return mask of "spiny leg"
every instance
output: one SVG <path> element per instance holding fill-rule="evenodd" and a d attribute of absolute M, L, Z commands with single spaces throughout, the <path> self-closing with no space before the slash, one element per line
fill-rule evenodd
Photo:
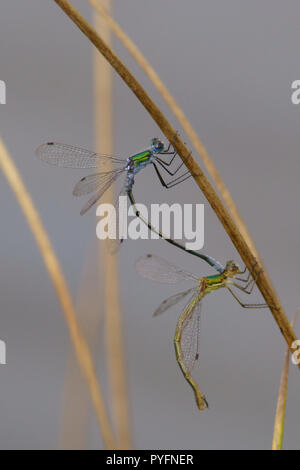
<path fill-rule="evenodd" d="M 176 151 L 173 145 L 169 141 L 169 144 L 167 148 L 168 149 L 166 149 L 162 152 L 160 153 L 165 155 L 172 154 L 176 154 Z M 175 136 L 175 140 L 177 140 L 177 136 L 179 136 L 179 132 L 177 131 L 176 130 Z M 172 147 L 173 149 L 170 153 L 170 149 Z"/>
<path fill-rule="evenodd" d="M 167 183 L 164 181 L 162 177 L 162 176 L 158 170 L 157 166 L 156 165 L 156 170 L 157 174 L 159 174 L 161 178 L 160 179 L 161 183 L 163 180 L 166 186 L 164 186 L 169 188 L 174 186 L 184 181 L 189 177 L 192 176 L 192 175 L 189 170 L 184 173 L 177 178 L 174 179 Z M 187 158 L 183 161 L 181 163 L 174 172 L 172 172 L 167 168 L 165 166 L 165 162 L 159 158 L 157 156 L 156 160 L 159 165 L 170 175 L 173 176 L 180 170 L 183 165 L 185 160 L 186 160 L 190 157 L 191 153 L 191 151 Z M 153 163 L 154 165 L 155 166 L 155 163 Z"/>
<path fill-rule="evenodd" d="M 167 183 L 166 188 L 169 189 L 174 187 L 183 182 L 187 179 L 191 177 L 192 175 L 188 172 L 185 173 L 179 177 L 175 179 L 170 182 Z"/>
<path fill-rule="evenodd" d="M 183 163 L 180 164 L 174 172 L 172 172 L 166 168 L 165 167 L 160 160 L 157 160 L 157 162 L 169 175 L 174 176 L 176 175 L 183 165 Z M 191 174 L 188 169 L 186 172 L 176 178 L 172 180 L 168 183 L 166 184 L 171 184 L 181 178 L 189 174 L 190 176 Z"/>
<path fill-rule="evenodd" d="M 162 159 L 158 156 L 156 156 L 156 160 L 161 162 L 162 166 L 170 166 L 178 154 L 175 150 L 172 152 L 162 152 L 160 155 L 172 154 L 173 156 L 169 162 L 166 161 Z M 179 170 L 182 166 L 190 157 L 192 153 L 191 151 L 188 156 L 182 160 L 181 164 L 180 165 L 177 169 L 174 174 Z M 166 171 L 168 170 L 165 167 Z"/>
<path fill-rule="evenodd" d="M 240 305 L 241 307 L 246 308 L 269 308 L 268 304 L 265 303 L 261 304 L 257 303 L 249 304 L 244 304 L 232 290 L 230 287 L 226 286 L 226 287 L 229 291 L 231 294 Z"/>
<path fill-rule="evenodd" d="M 172 145 L 169 141 L 169 143 L 168 148 L 164 151 L 161 153 L 168 154 L 170 149 Z"/>
<path fill-rule="evenodd" d="M 187 179 L 192 176 L 198 176 L 194 174 L 191 174 L 189 170 L 187 171 L 177 178 L 170 181 L 170 182 L 166 183 L 154 162 L 153 164 L 158 175 L 161 183 L 164 187 L 168 189 L 173 187 L 181 183 Z M 169 165 L 168 163 L 158 157 L 156 157 L 156 161 L 169 175 L 173 176 L 178 172 L 185 162 L 191 155 L 191 151 L 188 156 L 184 159 L 174 172 L 172 172 L 164 165 Z M 177 154 L 176 152 L 170 163 L 172 162 Z"/>
<path fill-rule="evenodd" d="M 247 269 L 246 265 L 243 271 L 239 270 L 239 274 L 245 274 L 247 270 Z"/>
<path fill-rule="evenodd" d="M 167 188 L 168 189 L 172 188 L 183 182 L 188 179 L 193 175 L 188 172 L 186 173 L 179 178 L 181 178 L 178 182 L 177 179 L 175 181 L 168 183 Z"/>
<path fill-rule="evenodd" d="M 247 294 L 251 294 L 253 290 L 255 285 L 255 281 L 253 279 L 245 286 L 241 286 L 237 283 L 233 281 L 231 284 L 235 287 Z M 250 284 L 252 286 L 249 288 Z"/>
<path fill-rule="evenodd" d="M 167 188 L 167 184 L 166 183 L 163 179 L 158 169 L 156 164 L 154 162 L 153 164 L 154 168 L 161 183 L 163 187 Z"/>
<path fill-rule="evenodd" d="M 176 151 L 171 151 L 173 152 L 163 152 L 159 154 L 162 155 L 172 155 L 172 157 L 170 161 L 168 162 L 165 160 L 161 160 L 165 165 L 170 166 L 174 160 L 177 155 L 178 155 Z M 156 160 L 160 160 L 161 159 L 157 156 L 156 155 Z"/>
<path fill-rule="evenodd" d="M 165 150 L 160 153 L 160 155 L 173 155 L 173 156 L 170 162 L 167 162 L 163 160 L 163 163 L 168 166 L 170 166 L 174 159 L 177 154 L 177 152 L 173 144 L 169 141 L 169 145 L 168 146 Z M 176 131 L 174 135 L 174 137 L 175 143 L 178 139 L 178 138 L 180 135 L 179 131 Z M 184 161 L 188 159 L 192 153 L 193 152 L 190 152 L 187 158 L 182 161 Z M 170 149 L 172 146 L 173 150 L 171 152 Z M 187 145 L 185 141 L 184 143 L 186 145 Z"/>
<path fill-rule="evenodd" d="M 164 165 L 170 166 L 173 161 L 178 154 L 175 148 L 173 152 L 161 152 L 157 157 L 156 155 L 156 160 L 158 160 Z M 172 159 L 168 162 L 164 161 L 166 160 L 161 159 L 159 155 L 165 155 L 167 154 L 171 154 L 173 155 Z M 192 153 L 191 151 L 190 151 L 187 157 L 183 158 L 182 161 L 182 162 L 179 168 L 191 157 Z M 177 170 L 178 172 L 178 169 Z"/>
<path fill-rule="evenodd" d="M 249 271 L 248 278 L 249 281 L 249 275 L 251 276 L 253 272 L 255 267 L 258 263 L 259 262 L 255 260 L 255 263 L 250 267 L 252 268 L 248 270 L 247 266 L 245 264 L 245 269 L 244 267 L 243 271 L 239 270 L 238 274 L 244 274 L 248 271 L 247 270 Z M 238 279 L 237 277 L 236 279 Z"/>
<path fill-rule="evenodd" d="M 154 162 L 153 165 L 160 181 L 163 187 L 167 188 L 168 189 L 179 184 L 184 181 L 191 176 L 190 172 L 187 172 L 180 176 L 167 183 L 163 178 L 157 167 L 157 166 Z"/>
<path fill-rule="evenodd" d="M 255 286 L 257 280 L 263 269 L 262 269 L 256 273 L 255 278 L 253 277 L 245 286 L 241 286 L 237 283 L 234 281 L 232 281 L 232 285 L 233 285 L 243 291 L 244 293 L 251 294 Z"/>
<path fill-rule="evenodd" d="M 243 280 L 247 282 L 247 284 L 245 285 L 241 285 L 235 282 L 235 280 L 231 281 L 231 284 L 238 288 L 244 292 L 248 294 L 252 293 L 254 287 L 257 279 L 257 275 L 254 280 L 254 278 L 253 278 L 247 281 L 248 280 Z M 250 286 L 252 287 L 249 287 Z"/>
<path fill-rule="evenodd" d="M 253 272 L 255 267 L 258 263 L 257 261 L 256 261 L 249 271 L 248 274 L 247 278 L 245 279 L 236 277 L 235 279 L 236 279 L 243 282 L 248 282 Z M 247 272 L 247 268 L 246 265 L 243 271 L 239 270 L 238 274 L 245 274 Z"/>
<path fill-rule="evenodd" d="M 173 144 L 172 144 L 169 142 L 168 148 L 162 152 L 160 153 L 165 154 L 171 154 L 175 152 L 175 148 L 174 148 Z M 179 136 L 179 132 L 177 130 L 176 133 L 174 135 L 175 141 L 177 141 L 177 137 Z M 171 147 L 173 147 L 174 150 L 171 152 L 169 152 Z"/>
<path fill-rule="evenodd" d="M 169 175 L 174 176 L 182 167 L 184 163 L 182 161 L 181 163 L 176 169 L 176 170 L 172 172 L 172 171 L 167 168 L 166 167 L 167 163 L 161 159 L 157 157 L 156 159 L 157 163 L 159 163 Z"/>
<path fill-rule="evenodd" d="M 235 277 L 235 279 L 241 282 L 247 282 L 245 283 L 249 282 L 251 276 L 251 272 L 249 271 L 246 279 L 238 277 Z M 245 273 L 247 271 L 247 267 L 246 270 L 242 271 Z"/>

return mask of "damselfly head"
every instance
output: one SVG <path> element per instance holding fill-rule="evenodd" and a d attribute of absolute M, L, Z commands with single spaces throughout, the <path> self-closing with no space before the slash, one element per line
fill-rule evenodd
<path fill-rule="evenodd" d="M 232 275 L 232 274 L 236 274 L 239 273 L 240 269 L 238 265 L 232 260 L 228 260 L 226 264 L 225 271 L 226 271 Z"/>
<path fill-rule="evenodd" d="M 161 152 L 163 151 L 165 147 L 163 141 L 157 138 L 153 138 L 152 140 L 151 138 L 151 147 L 154 152 Z"/>

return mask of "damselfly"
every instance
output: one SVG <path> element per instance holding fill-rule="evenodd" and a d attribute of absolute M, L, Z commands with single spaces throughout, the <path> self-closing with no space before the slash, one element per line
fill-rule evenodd
<path fill-rule="evenodd" d="M 177 361 L 185 378 L 192 388 L 194 392 L 198 408 L 202 410 L 209 407 L 205 397 L 201 392 L 197 383 L 192 376 L 192 372 L 195 365 L 199 358 L 199 340 L 200 324 L 201 302 L 205 295 L 221 288 L 225 288 L 243 308 L 267 308 L 268 304 L 246 304 L 241 301 L 237 294 L 233 289 L 235 288 L 240 290 L 247 294 L 251 294 L 253 290 L 257 276 L 253 277 L 250 272 L 244 277 L 239 277 L 246 273 L 246 267 L 242 272 L 234 261 L 228 261 L 219 274 L 199 278 L 199 277 L 173 265 L 159 257 L 149 254 L 138 259 L 136 263 L 136 269 L 139 274 L 146 278 L 157 282 L 169 284 L 176 284 L 182 281 L 191 281 L 195 284 L 191 288 L 173 295 L 162 302 L 154 313 L 154 316 L 159 315 L 185 298 L 190 297 L 187 304 L 177 323 L 174 339 L 174 343 Z"/>
<path fill-rule="evenodd" d="M 101 197 L 108 189 L 121 175 L 125 175 L 125 179 L 121 193 L 126 194 L 133 189 L 135 175 L 141 170 L 147 166 L 152 164 L 162 185 L 166 188 L 170 188 L 182 182 L 192 175 L 188 171 L 177 177 L 167 182 L 162 175 L 160 168 L 173 178 L 183 166 L 183 162 L 173 171 L 169 168 L 173 162 L 177 154 L 175 150 L 171 148 L 171 144 L 166 148 L 163 142 L 157 138 L 152 138 L 150 147 L 125 159 L 110 155 L 100 154 L 80 148 L 69 145 L 53 142 L 42 144 L 36 151 L 37 156 L 42 160 L 50 164 L 62 167 L 67 167 L 79 169 L 98 168 L 99 172 L 83 177 L 76 185 L 73 191 L 74 196 L 81 196 L 94 192 L 94 194 L 83 207 L 81 211 L 81 215 L 85 214 L 92 206 L 98 202 Z M 104 171 L 109 161 L 115 168 L 110 171 Z M 165 157 L 169 155 L 170 157 L 168 161 Z"/>

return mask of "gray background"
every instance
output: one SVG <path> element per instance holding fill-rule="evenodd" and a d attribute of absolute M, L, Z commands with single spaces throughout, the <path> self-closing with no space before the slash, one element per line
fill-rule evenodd
<path fill-rule="evenodd" d="M 299 197 L 299 139 L 300 107 L 291 104 L 291 82 L 300 78 L 299 53 L 299 2 L 270 0 L 261 2 L 177 0 L 114 0 L 115 17 L 142 50 L 175 96 L 203 140 L 229 188 L 253 236 L 289 316 L 299 307 Z M 185 382 L 175 361 L 172 340 L 180 305 L 156 320 L 150 315 L 162 299 L 176 292 L 177 287 L 157 285 L 138 278 L 133 266 L 136 258 L 147 252 L 156 253 L 201 276 L 213 272 L 205 264 L 158 241 L 129 241 L 120 256 L 126 354 L 135 448 L 221 449 L 270 448 L 277 393 L 285 345 L 269 310 L 245 311 L 223 291 L 205 298 L 202 322 L 200 366 L 197 376 L 210 404 L 210 410 L 201 414 L 197 411 L 191 390 Z M 83 267 L 97 248 L 94 213 L 81 218 L 79 212 L 82 201 L 72 199 L 72 185 L 84 174 L 45 166 L 34 157 L 34 149 L 43 141 L 56 140 L 93 149 L 92 47 L 54 2 L 31 0 L 24 2 L 11 0 L 0 4 L 0 78 L 7 83 L 7 105 L 0 105 L 1 133 L 25 180 L 59 256 L 74 299 L 81 283 Z M 0 448 L 56 448 L 59 444 L 63 408 L 66 361 L 70 348 L 69 336 L 61 310 L 32 236 L 5 178 L 0 174 L 1 241 L 0 246 L 0 338 L 6 341 L 8 365 L 0 367 Z M 145 146 L 153 135 L 161 135 L 156 126 L 126 86 L 115 75 L 115 151 L 125 156 Z M 136 197 L 142 202 L 205 202 L 195 184 L 190 181 L 168 192 L 162 189 L 149 167 L 137 180 Z M 205 251 L 222 261 L 239 258 L 218 220 L 206 202 L 205 209 Z M 285 448 L 299 448 L 299 371 L 292 365 L 288 394 Z M 178 129 L 178 124 L 151 85 L 117 40 L 114 47 Z M 93 417 L 87 446 L 94 449 L 103 447 Z M 84 1 L 75 1 L 86 18 L 91 19 L 91 7 Z M 94 285 L 94 301 L 101 312 L 101 289 Z M 105 376 L 99 359 L 99 372 L 106 388 Z"/>

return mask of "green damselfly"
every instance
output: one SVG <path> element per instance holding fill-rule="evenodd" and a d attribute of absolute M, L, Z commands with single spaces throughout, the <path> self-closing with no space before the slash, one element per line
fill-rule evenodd
<path fill-rule="evenodd" d="M 201 392 L 197 383 L 192 376 L 192 372 L 195 365 L 199 358 L 199 344 L 200 322 L 201 304 L 202 300 L 207 294 L 222 288 L 226 289 L 243 308 L 267 308 L 268 304 L 243 303 L 233 289 L 235 288 L 240 290 L 247 294 L 251 294 L 253 290 L 258 273 L 254 278 L 250 272 L 244 277 L 239 277 L 246 273 L 246 268 L 242 271 L 234 261 L 228 261 L 222 271 L 215 275 L 207 276 L 201 278 L 173 265 L 161 258 L 150 254 L 149 254 L 138 259 L 136 263 L 136 270 L 142 276 L 148 279 L 161 283 L 172 284 L 176 284 L 183 281 L 192 281 L 195 285 L 188 289 L 171 296 L 162 302 L 154 313 L 154 316 L 161 314 L 185 298 L 189 298 L 183 312 L 180 316 L 177 323 L 174 339 L 174 344 L 177 361 L 185 378 L 192 388 L 194 392 L 198 409 L 203 410 L 209 406 L 205 397 Z"/>
<path fill-rule="evenodd" d="M 153 138 L 148 148 L 125 159 L 110 155 L 100 154 L 74 146 L 53 142 L 49 142 L 41 145 L 36 151 L 37 156 L 42 160 L 53 165 L 78 169 L 98 168 L 99 172 L 83 177 L 76 185 L 73 191 L 73 195 L 78 196 L 86 195 L 94 192 L 94 194 L 81 210 L 81 215 L 85 214 L 91 207 L 99 201 L 101 197 L 108 189 L 122 174 L 126 177 L 120 194 L 125 194 L 132 190 L 134 183 L 134 179 L 136 174 L 147 166 L 152 164 L 163 187 L 168 189 L 184 181 L 192 175 L 187 171 L 178 177 L 178 176 L 167 182 L 162 175 L 160 168 L 172 177 L 176 176 L 183 165 L 182 161 L 173 172 L 169 168 L 172 164 L 177 154 L 175 150 L 171 148 L 171 144 L 166 148 L 164 143 L 159 138 Z M 104 171 L 109 161 L 115 167 L 110 171 Z M 169 156 L 169 161 L 164 157 Z"/>

